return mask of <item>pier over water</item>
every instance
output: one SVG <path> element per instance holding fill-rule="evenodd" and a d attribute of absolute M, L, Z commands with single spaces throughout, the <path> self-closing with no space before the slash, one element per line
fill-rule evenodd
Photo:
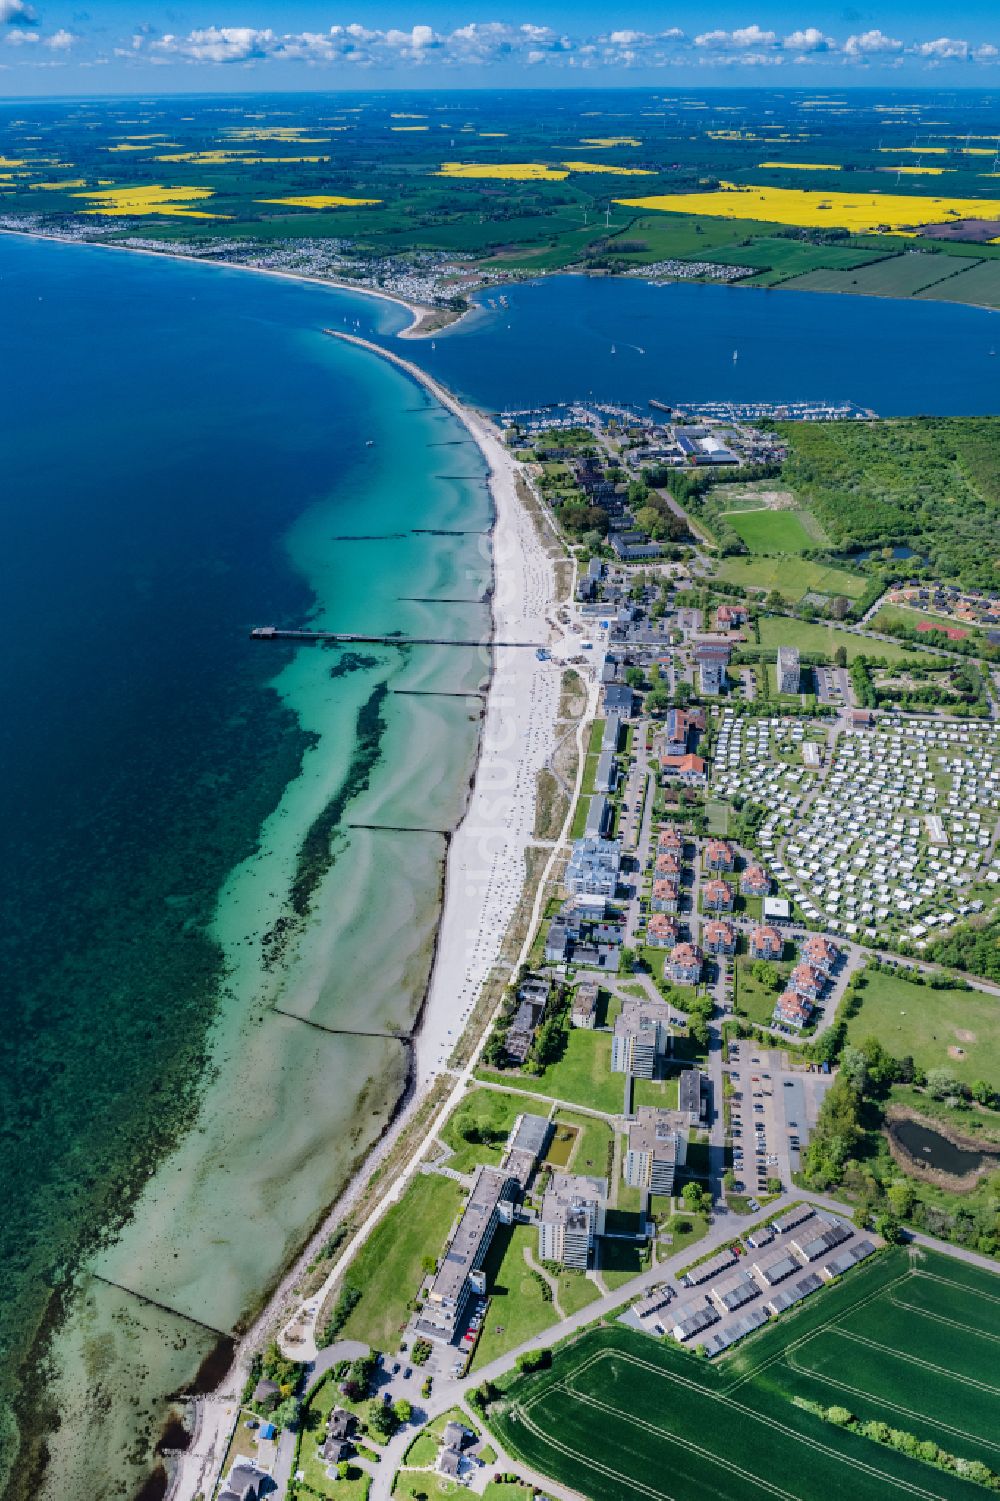
<path fill-rule="evenodd" d="M 374 635 L 355 633 L 279 629 L 273 626 L 253 627 L 250 633 L 251 638 L 257 640 L 288 640 L 306 642 L 330 642 L 348 644 L 380 644 L 400 646 L 425 645 L 467 647 L 513 647 L 539 650 L 545 643 L 530 641 L 512 641 L 496 640 L 490 637 L 473 639 L 433 638 L 414 638 L 395 634 L 385 635 Z"/>

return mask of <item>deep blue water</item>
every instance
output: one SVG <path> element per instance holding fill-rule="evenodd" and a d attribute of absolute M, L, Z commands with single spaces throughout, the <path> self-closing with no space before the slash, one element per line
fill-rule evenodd
<path fill-rule="evenodd" d="M 483 308 L 433 343 L 414 343 L 415 359 L 449 386 L 484 409 L 497 410 L 587 397 L 643 403 L 653 398 L 672 404 L 710 400 L 849 399 L 882 415 L 1000 413 L 1000 312 L 933 301 L 895 300 L 679 283 L 655 288 L 638 279 L 563 276 L 506 288 L 509 310 Z"/>

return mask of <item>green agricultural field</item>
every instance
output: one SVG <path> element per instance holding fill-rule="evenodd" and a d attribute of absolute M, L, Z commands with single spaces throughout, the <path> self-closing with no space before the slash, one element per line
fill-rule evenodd
<path fill-rule="evenodd" d="M 978 1489 L 948 1472 L 824 1420 L 796 1405 L 795 1398 L 846 1408 L 861 1420 L 878 1420 L 965 1459 L 1000 1467 L 996 1422 L 996 1348 L 1000 1335 L 1000 1278 L 936 1253 L 894 1249 L 856 1269 L 714 1362 L 699 1361 L 669 1341 L 659 1342 L 619 1326 L 587 1334 L 558 1354 L 550 1371 L 512 1380 L 492 1425 L 510 1454 L 595 1501 L 759 1501 L 828 1501 L 831 1496 L 880 1501 L 892 1496 L 971 1501 Z"/>
<path fill-rule="evenodd" d="M 803 621 L 784 616 L 762 616 L 759 621 L 760 645 L 774 650 L 781 645 L 791 645 L 806 653 L 825 653 L 831 657 L 841 645 L 846 649 L 848 663 L 861 655 L 873 658 L 883 658 L 890 662 L 919 660 L 925 654 L 918 651 L 908 652 L 902 644 L 870 640 L 832 625 Z"/>
<path fill-rule="evenodd" d="M 762 509 L 758 510 L 742 510 L 725 513 L 725 519 L 730 528 L 741 538 L 753 554 L 800 554 L 817 546 L 818 539 L 806 528 L 806 513 L 793 510 Z"/>
<path fill-rule="evenodd" d="M 407 1303 L 416 1295 L 423 1273 L 424 1257 L 439 1255 L 465 1196 L 460 1185 L 448 1177 L 432 1174 L 417 1174 L 399 1201 L 388 1211 L 365 1242 L 349 1268 L 344 1281 L 360 1290 L 362 1297 L 349 1316 L 339 1337 L 360 1340 L 378 1349 L 395 1349 L 407 1318 Z"/>
<path fill-rule="evenodd" d="M 852 269 L 815 270 L 785 282 L 784 289 L 844 293 L 856 295 L 903 297 L 914 295 L 978 265 L 976 257 L 961 258 L 924 253 L 906 253 Z M 938 295 L 936 289 L 928 295 Z"/>
<path fill-rule="evenodd" d="M 1000 263 L 996 260 L 982 260 L 973 266 L 962 271 L 960 275 L 939 283 L 919 294 L 920 297 L 976 304 L 1000 309 Z"/>
<path fill-rule="evenodd" d="M 860 993 L 860 1010 L 848 1021 L 848 1040 L 856 1045 L 873 1035 L 896 1057 L 911 1056 L 920 1068 L 948 1067 L 965 1084 L 983 1078 L 1000 1089 L 1000 1000 L 979 991 L 936 989 L 880 972 L 868 973 L 866 986 Z"/>
<path fill-rule="evenodd" d="M 748 558 L 739 556 L 720 559 L 715 571 L 722 578 L 748 589 L 757 589 L 767 592 L 776 589 L 787 599 L 796 602 L 809 592 L 858 598 L 865 592 L 867 582 L 861 575 L 839 568 L 801 558 L 759 556 Z"/>

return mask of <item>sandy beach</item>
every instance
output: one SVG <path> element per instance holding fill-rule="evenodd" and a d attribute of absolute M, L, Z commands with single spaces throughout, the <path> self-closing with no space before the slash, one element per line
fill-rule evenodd
<path fill-rule="evenodd" d="M 495 514 L 493 533 L 483 539 L 484 555 L 493 562 L 492 639 L 532 644 L 493 648 L 493 665 L 474 780 L 463 819 L 449 843 L 444 900 L 431 978 L 414 1043 L 411 1085 L 407 1101 L 241 1343 L 233 1367 L 213 1397 L 198 1404 L 194 1441 L 178 1463 L 170 1493 L 171 1501 L 191 1501 L 217 1470 L 252 1350 L 281 1323 L 280 1341 L 294 1359 L 315 1358 L 315 1322 L 327 1293 L 334 1288 L 373 1225 L 404 1190 L 423 1153 L 416 1152 L 379 1205 L 342 1250 L 321 1288 L 303 1304 L 292 1293 L 305 1265 L 355 1203 L 374 1169 L 386 1158 L 435 1080 L 444 1075 L 451 1085 L 445 1102 L 425 1131 L 429 1142 L 463 1094 L 474 1060 L 458 1073 L 448 1071 L 448 1060 L 470 1016 L 481 987 L 498 958 L 503 937 L 523 892 L 526 848 L 532 843 L 537 775 L 553 749 L 561 681 L 558 665 L 539 661 L 531 645 L 551 643 L 555 580 L 552 564 L 516 491 L 518 468 L 493 426 L 409 361 L 362 338 L 330 330 L 333 336 L 367 350 L 403 370 L 464 424 L 487 461 Z"/>

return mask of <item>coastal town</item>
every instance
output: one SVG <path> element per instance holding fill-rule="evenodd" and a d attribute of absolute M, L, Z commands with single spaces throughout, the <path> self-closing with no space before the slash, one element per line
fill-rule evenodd
<path fill-rule="evenodd" d="M 866 1289 L 904 1240 L 954 1250 L 905 1226 L 923 1172 L 944 1192 L 961 1193 L 954 1163 L 929 1167 L 909 1150 L 890 1110 L 886 1129 L 897 1179 L 863 1192 L 822 1166 L 847 1073 L 905 1081 L 914 1121 L 921 1101 L 995 1100 L 991 1087 L 966 1084 L 962 1064 L 977 1035 L 943 1020 L 940 1055 L 955 1073 L 889 1051 L 859 1020 L 896 1009 L 893 1035 L 908 1045 L 907 1006 L 1000 1000 L 1000 986 L 943 964 L 936 948 L 958 926 L 991 922 L 1000 896 L 1000 697 L 988 635 L 1000 598 L 899 579 L 856 601 L 813 590 L 807 617 L 771 588 L 734 587 L 719 573 L 720 553 L 670 477 L 710 470 L 766 486 L 787 451 L 766 414 L 581 405 L 501 416 L 500 428 L 526 512 L 561 580 L 531 671 L 558 688 L 562 729 L 536 785 L 534 846 L 547 860 L 487 997 L 431 1074 L 447 1091 L 384 1196 L 307 1267 L 269 1344 L 255 1351 L 240 1400 L 229 1401 L 198 1475 L 221 1501 L 271 1495 L 305 1497 L 571 1496 L 513 1443 L 519 1387 L 600 1328 L 715 1363 L 767 1336 L 780 1342 L 840 1287 Z M 983 655 L 948 657 L 948 630 L 917 631 L 903 667 L 872 620 L 886 604 L 984 628 Z M 975 665 L 976 691 L 912 709 L 907 699 L 930 652 L 929 669 L 950 678 Z M 799 408 L 797 421 L 850 420 L 849 402 Z"/>

